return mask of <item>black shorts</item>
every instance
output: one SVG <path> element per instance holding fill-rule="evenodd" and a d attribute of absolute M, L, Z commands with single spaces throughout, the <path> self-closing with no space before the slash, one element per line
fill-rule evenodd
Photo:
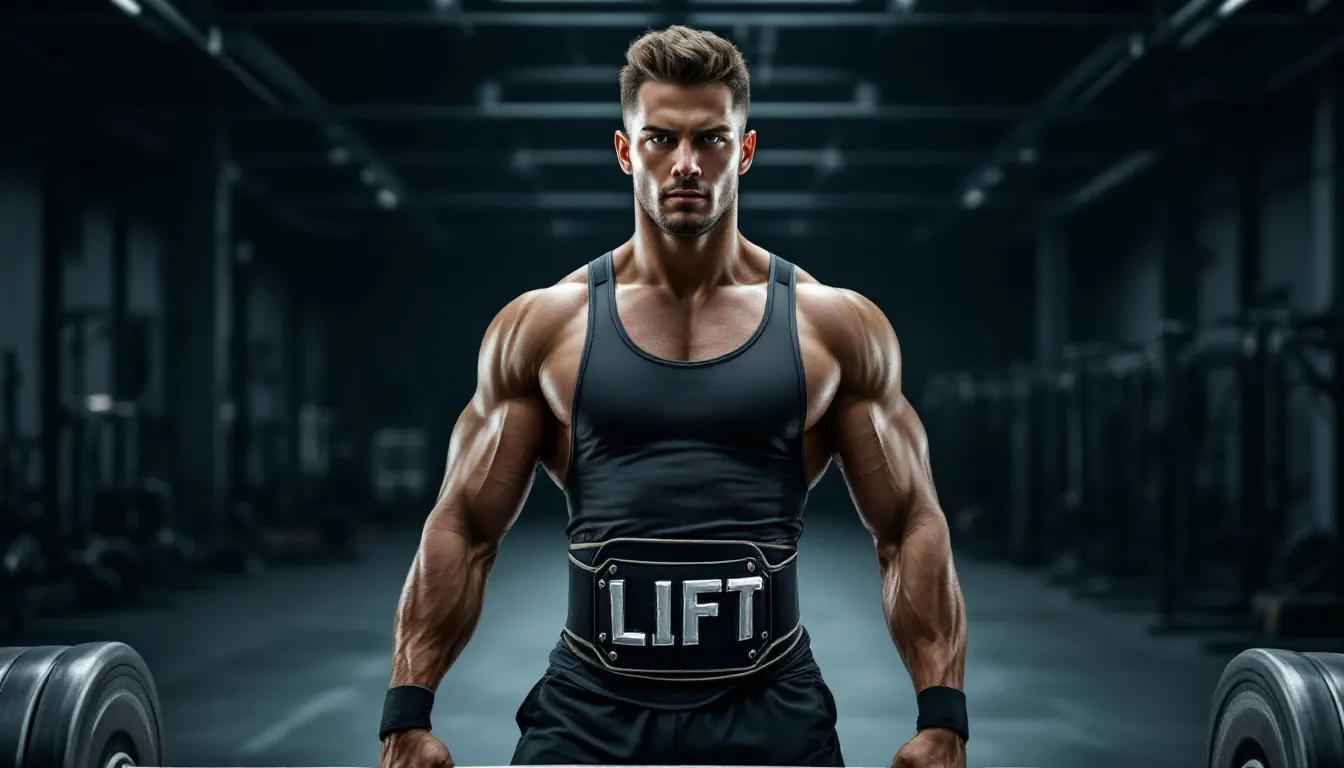
<path fill-rule="evenodd" d="M 511 762 L 515 765 L 669 765 L 844 766 L 835 726 L 837 717 L 833 695 L 819 675 L 807 673 L 759 682 L 744 682 L 702 706 L 683 709 L 652 708 L 610 697 L 575 683 L 568 671 L 553 664 L 528 694 L 516 715 L 521 735 Z"/>

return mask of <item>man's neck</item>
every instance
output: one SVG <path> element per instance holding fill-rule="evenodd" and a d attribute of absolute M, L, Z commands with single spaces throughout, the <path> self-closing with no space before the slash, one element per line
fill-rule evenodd
<path fill-rule="evenodd" d="M 668 235 L 641 213 L 632 242 L 633 250 L 631 282 L 665 286 L 680 298 L 692 298 L 725 283 L 733 282 L 743 259 L 743 240 L 737 229 L 735 211 L 729 211 L 709 231 L 700 235 L 683 237 Z"/>

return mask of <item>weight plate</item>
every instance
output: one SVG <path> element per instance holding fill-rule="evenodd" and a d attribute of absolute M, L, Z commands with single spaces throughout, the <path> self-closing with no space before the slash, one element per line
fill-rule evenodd
<path fill-rule="evenodd" d="M 0 648 L 0 712 L 0 768 L 22 768 L 24 750 L 30 733 L 33 713 L 48 677 L 61 655 L 68 649 L 64 645 L 27 648 Z"/>
<path fill-rule="evenodd" d="M 1322 675 L 1327 685 L 1333 705 L 1334 727 L 1338 732 L 1344 734 L 1344 654 L 1336 653 L 1308 653 L 1304 655 L 1315 664 Z M 1330 720 L 1323 715 L 1323 720 Z"/>
<path fill-rule="evenodd" d="M 1317 663 L 1303 654 L 1280 650 L 1252 649 L 1239 654 L 1225 668 L 1213 698 L 1208 741 L 1208 768 L 1238 768 L 1258 762 L 1266 768 L 1315 768 L 1319 766 L 1344 766 L 1344 735 L 1340 729 L 1339 709 L 1330 685 Z"/>
<path fill-rule="evenodd" d="M 37 707 L 25 755 L 24 768 L 95 768 L 118 763 L 113 759 L 122 756 L 123 764 L 161 765 L 162 726 L 157 692 L 145 662 L 132 648 L 120 643 L 90 643 L 72 647 L 60 657 L 50 675 Z"/>

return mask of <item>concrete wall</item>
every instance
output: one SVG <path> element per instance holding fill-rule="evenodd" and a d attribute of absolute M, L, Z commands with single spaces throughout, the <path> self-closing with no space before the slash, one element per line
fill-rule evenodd
<path fill-rule="evenodd" d="M 5 243 L 0 258 L 0 346 L 17 350 L 21 376 L 18 429 L 24 437 L 35 437 L 40 430 L 40 331 L 41 205 L 40 170 L 34 162 L 17 152 L 0 158 L 0 243 Z M 92 200 L 83 205 L 69 234 L 73 237 L 67 255 L 63 301 L 65 310 L 84 309 L 105 313 L 111 306 L 113 229 L 112 209 L 108 203 Z M 161 238 L 153 223 L 142 217 L 131 221 L 128 251 L 128 311 L 161 319 Z M 83 386 L 76 391 L 73 363 L 74 327 L 67 327 L 63 339 L 64 379 L 61 394 L 72 403 L 88 395 L 111 391 L 111 343 L 104 317 L 85 324 L 86 347 L 82 362 Z M 162 410 L 162 335 L 158 336 L 151 359 L 155 368 L 143 405 L 151 411 Z M 103 482 L 111 480 L 111 463 L 103 463 L 94 476 Z M 110 448 L 110 435 L 103 445 Z"/>
<path fill-rule="evenodd" d="M 1239 216 L 1236 206 L 1236 174 L 1230 169 L 1217 169 L 1199 190 L 1196 208 L 1199 218 L 1195 228 L 1195 242 L 1200 265 L 1196 279 L 1196 304 L 1194 316 L 1201 326 L 1207 326 L 1238 309 L 1241 285 L 1237 237 Z"/>
<path fill-rule="evenodd" d="M 1081 234 L 1069 260 L 1075 276 L 1071 286 L 1078 300 L 1073 339 L 1139 342 L 1151 337 L 1153 321 L 1161 317 L 1163 249 L 1158 204 L 1128 211 L 1111 211 L 1105 230 Z M 1306 108 L 1296 114 L 1282 113 L 1282 119 L 1296 121 L 1267 143 L 1260 175 L 1261 291 L 1284 290 L 1297 311 L 1320 311 L 1330 306 L 1332 278 L 1314 255 L 1319 252 L 1317 218 L 1320 173 L 1310 170 L 1311 110 Z M 1204 328 L 1240 307 L 1241 277 L 1238 267 L 1238 210 L 1236 172 L 1229 164 L 1209 169 L 1199 185 L 1195 210 L 1195 253 L 1183 257 L 1197 259 L 1197 304 L 1194 315 Z M 1288 462 L 1293 497 L 1288 522 L 1290 528 L 1311 524 L 1330 524 L 1332 492 L 1328 411 L 1318 399 L 1299 389 L 1290 399 Z M 1231 383 L 1231 374 L 1213 377 L 1209 393 L 1215 397 Z"/>
<path fill-rule="evenodd" d="M 165 406 L 165 335 L 163 326 L 164 310 L 163 292 L 167 289 L 163 279 L 163 261 L 166 257 L 164 237 L 151 222 L 144 220 L 132 221 L 130 233 L 130 249 L 128 261 L 129 277 L 127 306 L 129 313 L 150 316 L 158 320 L 153 329 L 151 368 L 148 385 L 142 400 L 143 407 L 152 412 L 161 413 Z"/>
<path fill-rule="evenodd" d="M 300 393 L 301 402 L 327 406 L 331 405 L 332 392 L 329 384 L 328 367 L 329 339 L 324 316 L 317 306 L 308 303 L 298 318 L 299 328 L 299 340 L 303 370 L 301 379 L 303 383 Z"/>
<path fill-rule="evenodd" d="M 1307 171 L 1307 150 L 1296 152 L 1280 151 L 1271 156 L 1265 168 L 1269 191 L 1264 202 L 1262 221 L 1265 243 L 1261 265 L 1263 283 L 1266 289 L 1281 287 L 1287 290 L 1293 309 L 1308 312 L 1326 309 L 1318 291 L 1330 282 L 1313 268 L 1312 193 Z M 1332 496 L 1328 475 L 1329 459 L 1333 451 L 1329 438 L 1320 442 L 1315 434 L 1319 426 L 1330 424 L 1330 411 L 1320 400 L 1304 389 L 1298 387 L 1289 398 L 1287 464 L 1291 514 L 1288 521 L 1290 528 L 1312 525 L 1330 525 Z"/>
<path fill-rule="evenodd" d="M 82 329 L 71 323 L 64 330 L 63 343 L 66 379 L 63 393 L 73 401 L 91 393 L 107 393 L 112 390 L 111 367 L 112 346 L 105 315 L 111 307 L 112 275 L 112 212 L 106 203 L 94 202 L 86 206 L 81 218 L 83 223 L 76 247 L 70 250 L 64 273 L 64 308 L 75 311 L 86 310 L 101 313 L 82 324 Z M 85 341 L 85 353 L 81 361 L 73 352 L 75 334 L 82 331 Z M 82 376 L 83 386 L 77 383 Z"/>
<path fill-rule="evenodd" d="M 284 253 L 268 253 L 261 244 L 248 302 L 250 363 L 255 376 L 248 393 L 253 415 L 258 421 L 287 421 L 292 432 L 292 412 L 301 401 L 327 404 L 327 343 L 325 318 L 316 303 L 296 311 L 285 277 Z M 40 168 L 31 153 L 13 145 L 0 154 L 0 310 L 0 347 L 16 350 L 22 378 L 17 425 L 21 435 L 34 439 L 41 432 L 40 345 L 42 199 Z M 178 234 L 144 210 L 134 212 L 129 220 L 127 260 L 127 312 L 153 319 L 149 382 L 140 403 L 146 412 L 162 415 L 172 404 L 169 394 L 170 354 L 166 310 L 182 284 L 171 282 L 173 273 L 186 280 L 185 272 L 165 273 Z M 112 306 L 114 218 L 111 202 L 93 195 L 80 204 L 69 232 L 71 245 L 64 268 L 63 308 L 106 313 Z M 77 390 L 72 367 L 73 328 L 66 328 L 63 341 L 62 397 L 71 403 L 112 390 L 112 343 L 103 317 L 85 324 L 86 347 L 82 367 L 83 384 Z M 288 368 L 294 361 L 287 348 L 292 337 L 302 343 L 303 392 L 291 394 Z M 111 434 L 103 436 L 104 458 L 92 471 L 95 482 L 111 482 Z M 63 460 L 60 498 L 68 503 L 71 465 Z M 261 454 L 248 472 L 250 480 L 262 477 Z M 34 461 L 29 482 L 38 483 L 40 464 Z M 183 344 L 209 344 L 207 339 L 183 337 Z M 170 423 L 180 422 L 180 413 L 167 413 Z M 297 333 L 290 335 L 290 323 L 298 323 Z M 192 451 L 187 443 L 173 450 Z M 274 455 L 285 456 L 283 443 Z"/>
<path fill-rule="evenodd" d="M 287 360 L 285 355 L 286 327 L 289 321 L 284 288 L 278 277 L 270 270 L 259 269 L 254 271 L 249 289 L 248 320 L 251 375 L 250 393 L 252 417 L 262 422 L 285 418 L 289 405 L 285 383 Z"/>
<path fill-rule="evenodd" d="M 41 217 L 37 166 L 16 147 L 0 155 L 0 347 L 15 348 L 22 377 L 18 408 L 18 432 L 29 437 L 36 436 L 40 428 L 39 400 L 37 391 L 39 318 L 39 258 Z"/>
<path fill-rule="evenodd" d="M 274 255 L 261 248 L 248 272 L 247 301 L 248 362 L 250 383 L 247 388 L 248 405 L 253 427 L 246 476 L 249 484 L 260 485 L 286 471 L 282 464 L 287 460 L 294 427 L 293 411 L 294 405 L 288 378 L 291 357 L 286 353 L 289 340 L 289 323 L 293 322 L 295 313 L 287 294 L 286 285 L 278 268 L 269 258 Z"/>

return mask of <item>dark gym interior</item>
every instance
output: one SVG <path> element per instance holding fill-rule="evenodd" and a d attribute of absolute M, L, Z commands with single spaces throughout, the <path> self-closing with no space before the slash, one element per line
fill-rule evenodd
<path fill-rule="evenodd" d="M 1178 767 L 1203 761 L 1212 693 L 1227 660 L 1249 647 L 1344 651 L 1344 576 L 1340 559 L 1344 314 L 1344 4 L 1323 0 L 604 0 L 5 0 L 0 18 L 0 406 L 0 647 L 124 641 L 150 664 L 163 704 L 167 764 L 204 766 L 375 765 L 397 599 L 441 475 L 452 423 L 475 390 L 476 354 L 487 323 L 515 295 L 551 284 L 630 236 L 634 204 L 610 145 L 620 118 L 617 77 L 627 45 L 645 30 L 683 22 L 733 39 L 752 66 L 752 127 L 760 133 L 756 165 L 741 181 L 742 232 L 828 283 L 862 292 L 885 311 L 902 343 L 906 395 L 923 418 L 968 608 L 969 765 Z M 544 667 L 565 615 L 564 500 L 543 472 L 492 573 L 482 624 L 439 690 L 434 726 L 461 766 L 506 764 L 518 734 L 513 713 Z M 914 727 L 915 696 L 883 622 L 873 547 L 834 468 L 810 496 L 801 558 L 803 618 L 838 707 L 847 764 L 885 767 Z"/>

